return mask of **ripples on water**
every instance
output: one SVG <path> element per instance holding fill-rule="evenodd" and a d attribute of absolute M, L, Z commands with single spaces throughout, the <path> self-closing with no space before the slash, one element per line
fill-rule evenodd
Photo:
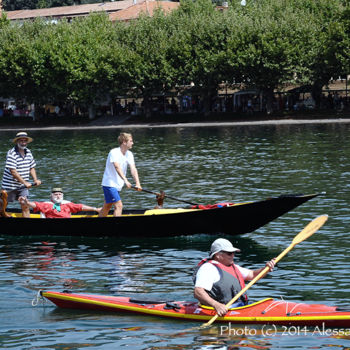
<path fill-rule="evenodd" d="M 143 187 L 152 190 L 164 190 L 172 196 L 200 203 L 258 200 L 287 193 L 304 193 L 327 192 L 253 233 L 229 238 L 243 250 L 237 257 L 237 262 L 246 267 L 257 268 L 286 248 L 307 223 L 318 215 L 329 214 L 329 220 L 317 233 L 293 249 L 280 263 L 274 272 L 251 288 L 250 297 L 254 300 L 267 296 L 291 300 L 343 305 L 349 305 L 350 267 L 348 256 L 349 246 L 349 180 L 350 126 L 325 125 L 319 126 L 234 127 L 230 128 L 139 129 L 131 130 L 135 138 L 134 152 Z M 52 305 L 33 308 L 30 303 L 38 289 L 61 290 L 179 300 L 193 300 L 191 275 L 192 269 L 207 252 L 214 237 L 208 235 L 155 239 L 71 238 L 47 237 L 13 237 L 2 235 L 0 239 L 0 296 L 1 300 L 0 347 L 19 349 L 112 349 L 126 347 L 134 349 L 223 349 L 244 347 L 256 349 L 350 347 L 349 338 L 290 336 L 263 337 L 260 327 L 252 327 L 249 335 L 220 335 L 218 324 L 209 329 L 173 335 L 179 331 L 192 327 L 193 323 L 124 314 L 109 314 L 55 309 Z M 36 200 L 47 200 L 51 186 L 60 185 L 67 190 L 66 199 L 97 206 L 103 201 L 100 183 L 106 157 L 110 148 L 114 147 L 119 130 L 97 130 L 93 131 L 32 131 L 35 141 L 31 146 L 38 163 L 37 170 L 44 184 L 30 192 Z M 122 196 L 126 208 L 154 207 L 155 199 L 147 194 L 124 190 Z M 4 159 L 13 133 L 1 132 L 0 151 Z M 166 206 L 176 207 L 182 204 L 168 200 Z"/>

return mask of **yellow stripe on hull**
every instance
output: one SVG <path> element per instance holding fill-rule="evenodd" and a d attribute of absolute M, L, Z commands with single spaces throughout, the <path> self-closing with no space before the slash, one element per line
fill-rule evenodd
<path fill-rule="evenodd" d="M 78 297 L 74 296 L 58 294 L 49 292 L 42 292 L 42 296 L 49 298 L 47 299 L 53 298 L 64 301 L 90 305 L 94 305 L 97 307 L 104 307 L 106 308 L 145 314 L 150 315 L 181 319 L 185 319 L 201 321 L 206 321 L 212 318 L 215 314 L 215 312 L 209 315 L 200 315 L 196 314 L 196 309 L 191 313 L 184 313 L 164 310 L 160 310 L 129 305 L 124 305 L 129 301 L 121 301 L 117 305 L 110 301 L 96 300 L 90 299 L 91 296 L 86 295 L 86 298 L 82 295 Z M 320 324 L 324 322 L 335 321 L 343 321 L 348 325 L 350 321 L 350 315 L 328 315 L 320 314 L 316 316 L 307 315 L 309 316 L 273 316 L 269 317 L 253 316 L 240 316 L 238 315 L 222 317 L 218 317 L 217 321 L 240 323 L 261 324 L 299 324 Z M 252 304 L 232 309 L 228 312 L 239 312 L 240 310 L 249 309 L 260 304 L 274 299 L 268 298 Z M 201 308 L 198 304 L 199 310 Z"/>
<path fill-rule="evenodd" d="M 190 212 L 203 210 L 201 209 L 191 209 L 177 208 L 173 209 L 169 208 L 170 209 L 155 209 L 147 210 L 143 213 L 139 214 L 123 214 L 122 217 L 131 217 L 155 215 L 176 214 Z M 77 215 L 72 215 L 71 218 L 96 218 L 99 216 L 96 214 L 81 214 Z M 17 218 L 22 218 L 22 213 L 9 213 L 12 217 Z M 40 214 L 37 214 L 31 213 L 29 218 L 41 218 Z M 113 217 L 113 215 L 109 215 L 106 217 Z"/>

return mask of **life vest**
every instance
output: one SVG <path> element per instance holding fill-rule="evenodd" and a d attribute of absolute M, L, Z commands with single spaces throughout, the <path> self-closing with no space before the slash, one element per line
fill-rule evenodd
<path fill-rule="evenodd" d="M 220 275 L 220 280 L 213 284 L 212 288 L 208 293 L 213 299 L 221 303 L 226 304 L 237 294 L 245 287 L 245 283 L 242 275 L 238 268 L 233 264 L 229 266 L 224 265 L 216 261 L 208 259 L 204 259 L 196 266 L 193 276 L 193 280 L 195 284 L 197 271 L 203 264 L 207 262 L 212 264 L 217 268 Z M 244 304 L 248 304 L 248 297 L 245 292 L 240 298 Z"/>

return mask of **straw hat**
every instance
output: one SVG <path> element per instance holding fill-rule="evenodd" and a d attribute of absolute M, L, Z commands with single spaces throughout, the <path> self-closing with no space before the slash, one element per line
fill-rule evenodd
<path fill-rule="evenodd" d="M 51 193 L 58 192 L 59 192 L 63 193 L 63 189 L 59 187 L 54 187 L 53 189 L 52 187 Z"/>
<path fill-rule="evenodd" d="M 22 131 L 17 133 L 15 138 L 13 139 L 13 143 L 17 143 L 18 139 L 24 138 L 27 139 L 28 144 L 29 143 L 33 141 L 33 138 L 29 137 L 27 133 Z"/>

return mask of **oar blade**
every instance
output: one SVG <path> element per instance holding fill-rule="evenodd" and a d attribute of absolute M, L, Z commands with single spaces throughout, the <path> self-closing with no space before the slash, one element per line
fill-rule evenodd
<path fill-rule="evenodd" d="M 328 219 L 328 215 L 321 215 L 310 222 L 298 235 L 293 238 L 292 244 L 295 245 L 305 240 L 315 233 L 320 227 L 322 227 L 327 220 Z"/>

